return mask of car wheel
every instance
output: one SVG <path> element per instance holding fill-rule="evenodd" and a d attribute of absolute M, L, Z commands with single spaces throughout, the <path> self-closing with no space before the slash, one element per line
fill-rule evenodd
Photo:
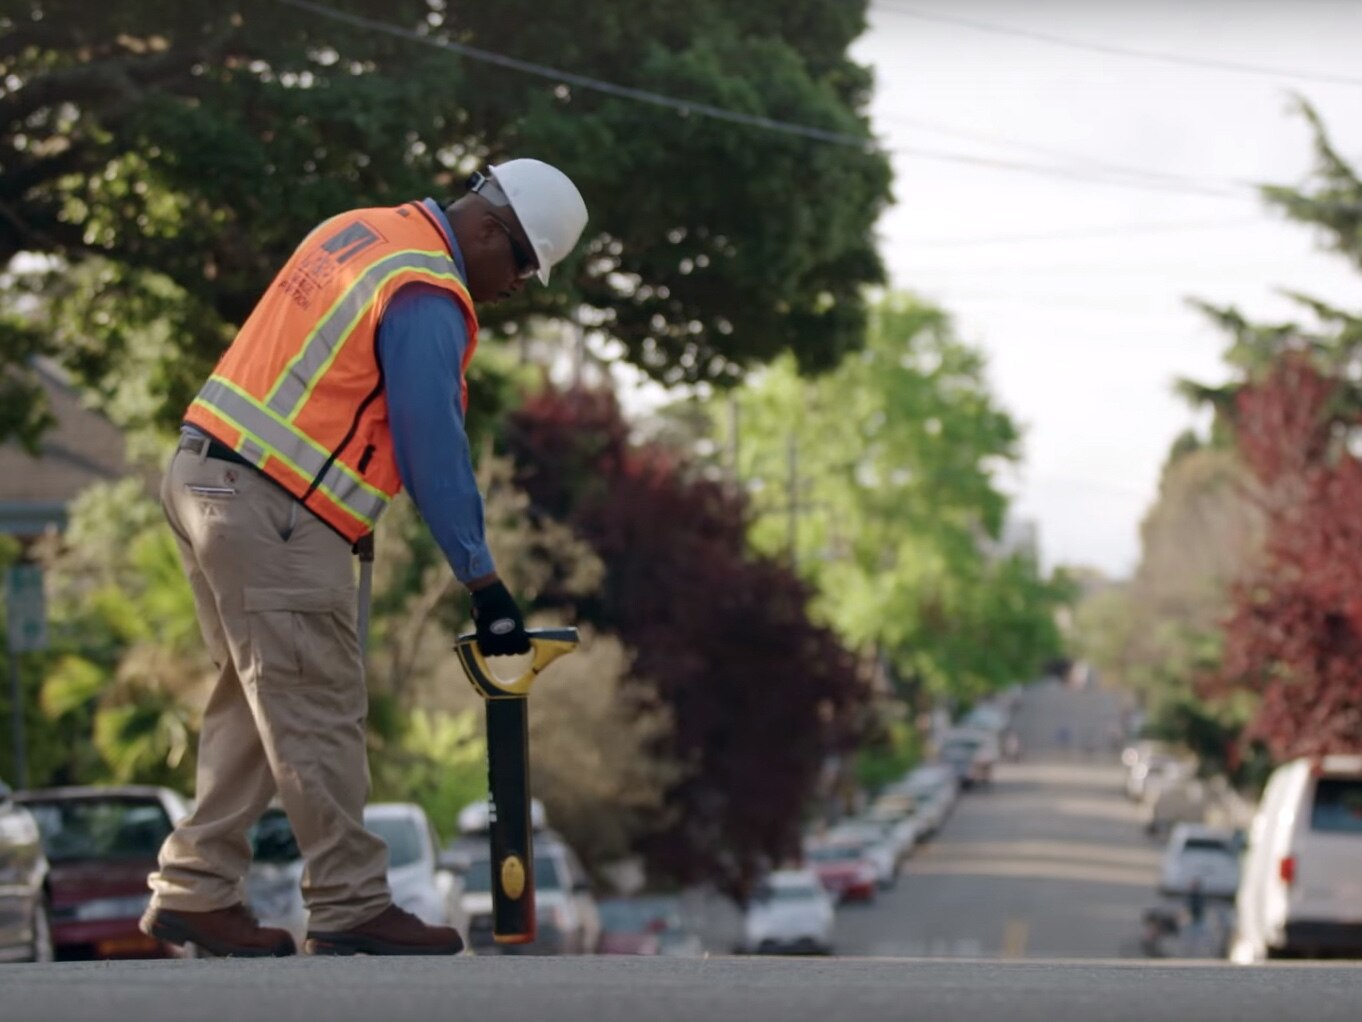
<path fill-rule="evenodd" d="M 55 961 L 55 953 L 52 936 L 48 899 L 44 893 L 39 899 L 35 910 L 32 929 L 33 935 L 31 953 L 31 961 L 39 963 L 49 963 Z"/>

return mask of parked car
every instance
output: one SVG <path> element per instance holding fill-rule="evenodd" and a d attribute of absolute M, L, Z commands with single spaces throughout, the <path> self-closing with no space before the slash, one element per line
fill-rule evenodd
<path fill-rule="evenodd" d="M 892 812 L 883 807 L 869 809 L 849 822 L 857 834 L 864 834 L 867 839 L 877 839 L 892 855 L 892 871 L 887 881 L 889 887 L 895 883 L 903 862 L 910 857 L 917 842 L 917 829 L 913 815 L 903 815 Z"/>
<path fill-rule="evenodd" d="M 54 788 L 17 793 L 14 798 L 31 812 L 41 832 L 44 851 L 50 866 L 51 918 L 56 957 L 65 960 L 120 958 L 174 957 L 180 953 L 175 948 L 141 933 L 137 924 L 149 901 L 148 875 L 156 868 L 159 849 L 178 821 L 188 813 L 188 802 L 168 788 L 145 786 Z"/>
<path fill-rule="evenodd" d="M 466 933 L 468 920 L 462 905 L 463 882 L 453 871 L 443 868 L 439 860 L 439 840 L 425 812 L 419 805 L 408 803 L 374 803 L 364 809 L 364 821 L 366 828 L 384 840 L 389 850 L 387 879 L 396 905 L 432 925 L 452 926 Z"/>
<path fill-rule="evenodd" d="M 0 781 L 0 961 L 51 962 L 54 953 L 46 885 L 50 867 L 43 851 L 39 829 L 30 812 L 15 802 L 7 785 Z"/>
<path fill-rule="evenodd" d="M 1148 739 L 1141 739 L 1125 745 L 1121 753 L 1121 761 L 1128 774 L 1138 763 L 1156 754 L 1168 754 L 1170 750 L 1166 742 Z"/>
<path fill-rule="evenodd" d="M 1171 896 L 1183 896 L 1189 893 L 1193 884 L 1197 884 L 1204 895 L 1210 898 L 1234 898 L 1239 883 L 1241 841 L 1234 830 L 1186 823 L 1174 826 L 1162 859 L 1160 878 L 1160 893 Z"/>
<path fill-rule="evenodd" d="M 1011 715 L 1003 706 L 992 702 L 984 702 L 974 707 L 961 721 L 961 727 L 970 729 L 987 731 L 999 736 L 1009 726 Z"/>
<path fill-rule="evenodd" d="M 940 760 L 953 768 L 961 787 L 968 788 L 991 781 L 993 769 L 1000 756 L 999 740 L 996 734 L 985 730 L 956 728 L 946 734 L 941 743 L 939 754 Z"/>
<path fill-rule="evenodd" d="M 919 766 L 909 773 L 902 781 L 891 787 L 888 797 L 896 795 L 912 798 L 916 804 L 916 814 L 919 826 L 919 839 L 935 834 L 948 817 L 958 797 L 959 783 L 955 769 L 944 763 L 927 763 Z"/>
<path fill-rule="evenodd" d="M 870 902 L 874 900 L 878 886 L 878 873 L 874 864 L 866 857 L 863 848 L 854 844 L 819 841 L 808 844 L 805 850 L 805 861 L 828 893 L 837 901 Z"/>
<path fill-rule="evenodd" d="M 1194 761 L 1173 751 L 1153 747 L 1143 754 L 1138 756 L 1127 772 L 1126 789 L 1127 796 L 1138 803 L 1145 799 L 1149 785 L 1160 783 L 1160 779 L 1172 776 L 1184 776 L 1195 773 L 1196 765 Z"/>
<path fill-rule="evenodd" d="M 768 876 L 758 890 L 745 915 L 743 941 L 737 952 L 765 954 L 830 954 L 832 950 L 832 934 L 835 916 L 833 902 L 817 876 L 810 869 L 776 871 Z"/>
<path fill-rule="evenodd" d="M 678 899 L 664 896 L 639 896 L 605 899 L 599 902 L 601 930 L 597 951 L 602 954 L 666 955 L 672 956 L 697 957 L 703 955 L 703 947 L 699 937 L 685 928 L 682 921 Z"/>
<path fill-rule="evenodd" d="M 305 865 L 293 831 L 284 810 L 278 806 L 270 806 L 249 831 L 253 858 L 245 880 L 247 904 L 263 926 L 286 929 L 293 935 L 296 945 L 301 947 L 306 937 L 308 917 L 301 890 L 302 875 Z"/>
<path fill-rule="evenodd" d="M 894 825 L 893 838 L 902 846 L 902 856 L 907 856 L 918 843 L 924 839 L 931 827 L 930 810 L 928 806 L 920 802 L 917 796 L 900 792 L 887 792 L 876 797 L 862 816 L 866 821 L 881 825 Z"/>
<path fill-rule="evenodd" d="M 437 839 L 423 809 L 413 804 L 375 804 L 367 806 L 364 812 L 365 827 L 385 841 L 389 849 L 387 878 L 395 904 L 433 925 L 451 925 L 465 932 L 468 924 L 462 905 L 462 881 L 440 862 Z M 271 805 L 250 830 L 253 860 L 246 878 L 247 902 L 262 925 L 288 929 L 300 947 L 306 935 L 308 916 L 300 885 L 305 864 L 284 809 Z"/>
<path fill-rule="evenodd" d="M 467 834 L 451 847 L 451 853 L 463 860 L 460 869 L 463 875 L 462 909 L 466 915 L 468 944 L 479 954 L 582 954 L 594 952 L 600 941 L 601 921 L 588 874 L 571 848 L 552 831 L 544 830 L 534 834 L 533 859 L 537 920 L 537 939 L 529 944 L 496 944 L 493 932 L 493 901 L 490 851 L 485 837 Z"/>
<path fill-rule="evenodd" d="M 898 849 L 885 835 L 881 827 L 856 821 L 848 821 L 839 824 L 828 833 L 827 840 L 842 844 L 849 844 L 860 848 L 863 856 L 875 866 L 877 884 L 882 889 L 891 889 L 897 882 L 899 867 Z"/>
<path fill-rule="evenodd" d="M 1269 958 L 1302 957 L 1362 957 L 1362 755 L 1293 760 L 1278 767 L 1272 774 L 1251 825 L 1236 901 L 1237 923 L 1230 956 L 1237 962 L 1250 963 Z"/>
<path fill-rule="evenodd" d="M 1177 761 L 1165 765 L 1156 773 L 1149 776 L 1144 785 L 1144 795 L 1141 807 L 1141 817 L 1146 832 L 1154 837 L 1169 833 L 1177 823 L 1201 823 L 1205 818 L 1208 800 L 1205 784 L 1195 777 L 1195 767 L 1191 762 Z"/>

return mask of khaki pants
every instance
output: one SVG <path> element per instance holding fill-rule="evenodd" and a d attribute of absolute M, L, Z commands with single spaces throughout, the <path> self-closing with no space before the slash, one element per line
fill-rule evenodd
<path fill-rule="evenodd" d="M 195 599 L 203 636 L 220 672 L 205 712 L 199 746 L 195 808 L 166 841 L 150 883 L 155 904 L 174 910 L 206 912 L 243 901 L 243 878 L 251 860 L 247 831 L 277 794 L 288 816 L 305 860 L 302 886 L 312 931 L 346 930 L 372 918 L 389 905 L 386 844 L 363 828 L 362 811 L 370 789 L 365 737 L 367 698 L 356 627 L 355 588 L 350 545 L 282 490 L 252 468 L 181 450 L 174 456 L 162 487 L 162 504 L 178 542 Z"/>

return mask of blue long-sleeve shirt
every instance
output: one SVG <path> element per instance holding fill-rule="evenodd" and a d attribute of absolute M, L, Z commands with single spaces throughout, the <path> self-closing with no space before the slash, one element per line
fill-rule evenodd
<path fill-rule="evenodd" d="M 465 431 L 461 398 L 462 362 L 468 339 L 462 312 L 447 292 L 430 286 L 414 285 L 402 289 L 391 301 L 378 328 L 378 356 L 384 375 L 391 433 L 399 475 L 459 580 L 465 582 L 492 573 L 496 568 L 485 538 L 484 511 Z M 466 265 L 442 209 L 428 198 L 424 203 L 446 236 L 460 276 L 466 278 Z"/>

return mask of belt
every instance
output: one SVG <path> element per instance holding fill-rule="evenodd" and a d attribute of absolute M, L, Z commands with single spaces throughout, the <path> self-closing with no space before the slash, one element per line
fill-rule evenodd
<path fill-rule="evenodd" d="M 181 435 L 177 450 L 185 450 L 198 455 L 203 454 L 205 445 L 207 446 L 207 457 L 244 465 L 253 468 L 257 467 L 234 450 L 218 441 L 209 437 L 198 437 L 186 435 Z"/>
<path fill-rule="evenodd" d="M 234 450 L 211 437 L 182 434 L 176 450 L 185 450 L 197 455 L 203 454 L 206 443 L 208 457 L 244 465 L 258 472 L 259 468 Z M 361 572 L 363 576 L 366 565 L 371 567 L 374 557 L 373 536 L 371 532 L 353 543 L 353 552 L 361 559 Z M 265 476 L 273 484 L 280 487 L 292 499 L 296 501 L 297 497 L 275 480 Z M 352 542 L 324 519 L 320 520 L 348 542 Z"/>

